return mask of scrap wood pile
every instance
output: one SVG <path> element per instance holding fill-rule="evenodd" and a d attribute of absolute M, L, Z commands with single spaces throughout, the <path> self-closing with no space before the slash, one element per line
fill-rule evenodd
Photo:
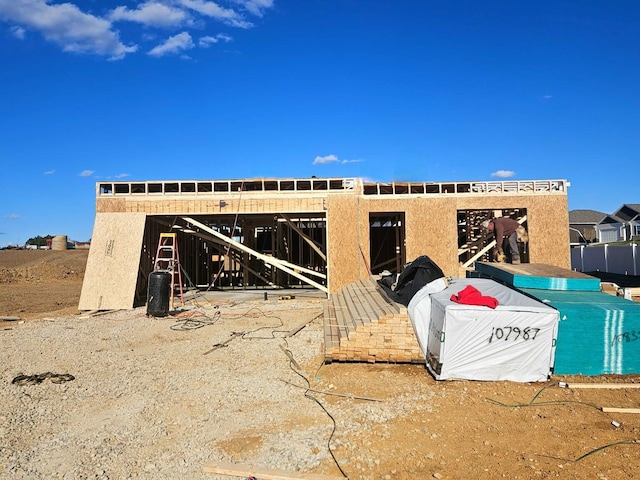
<path fill-rule="evenodd" d="M 406 307 L 391 300 L 373 277 L 349 284 L 331 296 L 324 305 L 325 347 L 325 362 L 330 363 L 334 361 L 411 363 L 425 363 L 410 319 Z"/>

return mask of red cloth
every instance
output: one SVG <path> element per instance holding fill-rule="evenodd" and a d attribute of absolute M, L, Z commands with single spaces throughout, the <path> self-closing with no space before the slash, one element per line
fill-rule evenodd
<path fill-rule="evenodd" d="M 456 295 L 452 295 L 450 299 L 454 302 L 463 304 L 474 305 L 487 306 L 494 309 L 498 306 L 498 301 L 496 298 L 489 296 L 483 296 L 476 288 L 471 285 L 468 285 Z"/>

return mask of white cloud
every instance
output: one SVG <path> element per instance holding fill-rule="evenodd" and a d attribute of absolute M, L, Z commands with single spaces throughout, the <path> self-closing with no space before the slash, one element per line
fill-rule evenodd
<path fill-rule="evenodd" d="M 492 177 L 505 178 L 509 178 L 514 176 L 515 172 L 514 171 L 504 170 L 500 170 L 496 171 L 491 174 Z"/>
<path fill-rule="evenodd" d="M 542 98 L 546 100 L 546 99 L 550 99 L 553 98 L 553 95 L 547 94 L 542 97 Z"/>
<path fill-rule="evenodd" d="M 261 17 L 274 6 L 274 0 L 228 0 L 229 6 L 221 6 L 220 2 L 204 0 L 150 0 L 122 2 L 127 4 L 108 9 L 97 2 L 81 2 L 83 6 L 91 3 L 91 13 L 85 13 L 71 0 L 0 0 L 0 22 L 10 23 L 9 30 L 15 38 L 24 39 L 29 32 L 38 32 L 48 41 L 59 45 L 62 51 L 103 56 L 113 60 L 119 60 L 132 53 L 149 49 L 140 47 L 134 41 L 127 44 L 120 40 L 121 33 L 114 27 L 114 22 L 127 22 L 145 27 L 137 32 L 131 28 L 127 28 L 126 35 L 137 35 L 138 43 L 148 44 L 150 38 L 158 38 L 158 32 L 151 30 L 155 28 L 169 29 L 180 28 L 184 32 L 169 39 L 168 43 L 155 47 L 148 54 L 159 57 L 169 53 L 176 53 L 195 46 L 187 41 L 185 35 L 191 33 L 185 29 L 196 27 L 202 31 L 198 45 L 204 49 L 218 42 L 230 42 L 232 37 L 223 33 L 212 35 L 206 31 L 210 23 L 215 22 L 237 28 L 247 29 L 255 26 L 246 17 L 250 15 Z M 102 8 L 102 12 L 94 13 Z"/>
<path fill-rule="evenodd" d="M 177 0 L 178 4 L 185 8 L 192 10 L 204 16 L 213 18 L 228 25 L 240 28 L 249 28 L 254 25 L 250 22 L 244 20 L 243 16 L 234 10 L 223 8 L 214 2 L 199 0 Z"/>
<path fill-rule="evenodd" d="M 233 40 L 232 37 L 225 34 L 218 34 L 214 36 L 204 36 L 199 39 L 198 43 L 200 47 L 207 48 L 213 44 L 217 43 L 220 41 L 229 42 Z"/>
<path fill-rule="evenodd" d="M 26 30 L 24 28 L 17 26 L 12 26 L 10 29 L 12 35 L 16 38 L 23 40 L 25 37 Z"/>
<path fill-rule="evenodd" d="M 313 160 L 313 165 L 320 164 L 334 163 L 339 161 L 337 156 L 335 155 L 329 155 L 325 156 L 322 156 L 324 157 L 318 156 Z"/>
<path fill-rule="evenodd" d="M 80 175 L 78 176 L 86 177 L 90 176 L 94 174 L 94 171 L 92 170 L 84 170 L 78 174 Z"/>
<path fill-rule="evenodd" d="M 21 215 L 15 214 L 8 214 L 10 215 L 7 215 L 4 217 L 10 220 L 13 220 L 21 218 Z"/>
<path fill-rule="evenodd" d="M 154 1 L 149 1 L 139 5 L 136 9 L 132 10 L 124 6 L 120 6 L 116 8 L 109 14 L 109 18 L 113 21 L 119 21 L 124 20 L 139 23 L 147 26 L 164 27 L 179 26 L 185 23 L 189 19 L 189 15 L 184 10 L 176 8 Z"/>
<path fill-rule="evenodd" d="M 240 5 L 252 14 L 259 17 L 263 16 L 265 10 L 272 8 L 274 3 L 273 0 L 233 0 Z"/>
<path fill-rule="evenodd" d="M 49 170 L 42 173 L 45 175 L 51 175 L 55 173 L 55 170 Z"/>
<path fill-rule="evenodd" d="M 363 159 L 349 159 L 339 160 L 338 156 L 331 154 L 333 155 L 322 156 L 318 156 L 313 160 L 313 165 L 321 164 L 336 163 L 343 164 L 356 163 L 363 162 Z"/>
<path fill-rule="evenodd" d="M 108 57 L 115 60 L 123 58 L 127 54 L 137 51 L 137 46 L 127 46 L 120 41 L 118 33 L 113 30 L 110 22 L 90 14 L 82 13 L 75 4 L 67 3 L 49 5 L 46 0 L 0 0 L 0 18 L 39 31 L 47 40 L 60 45 L 63 50 L 69 52 L 94 54 Z"/>
<path fill-rule="evenodd" d="M 120 174 L 115 175 L 116 180 L 117 179 L 119 179 L 123 178 L 128 177 L 131 175 L 128 173 L 122 173 Z"/>
<path fill-rule="evenodd" d="M 164 43 L 157 46 L 148 52 L 148 55 L 159 57 L 163 56 L 166 54 L 177 54 L 182 52 L 182 51 L 194 48 L 194 44 L 190 35 L 188 32 L 184 32 L 168 38 Z"/>

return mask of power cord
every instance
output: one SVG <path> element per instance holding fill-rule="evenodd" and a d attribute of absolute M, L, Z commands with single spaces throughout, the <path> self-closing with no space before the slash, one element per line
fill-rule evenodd
<path fill-rule="evenodd" d="M 283 349 L 289 358 L 289 366 L 291 370 L 304 380 L 307 386 L 305 390 L 304 396 L 318 404 L 320 407 L 332 421 L 332 430 L 327 442 L 327 448 L 334 461 L 335 464 L 343 476 L 348 479 L 349 478 L 340 465 L 331 448 L 331 442 L 336 431 L 337 427 L 337 423 L 335 419 L 323 404 L 316 398 L 309 393 L 311 388 L 308 378 L 295 368 L 294 365 L 297 365 L 289 348 L 286 338 L 283 338 L 286 348 Z"/>

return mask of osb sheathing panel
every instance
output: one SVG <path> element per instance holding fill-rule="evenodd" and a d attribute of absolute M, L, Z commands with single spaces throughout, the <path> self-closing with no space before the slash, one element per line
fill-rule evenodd
<path fill-rule="evenodd" d="M 458 261 L 458 243 L 457 210 L 488 210 L 522 208 L 527 209 L 529 234 L 529 254 L 531 263 L 544 263 L 564 268 L 570 268 L 567 196 L 559 194 L 546 195 L 496 196 L 453 196 L 396 198 L 392 197 L 359 197 L 329 196 L 327 216 L 328 239 L 329 293 L 334 293 L 340 288 L 369 274 L 363 256 L 369 263 L 369 213 L 405 212 L 406 261 L 410 261 L 422 255 L 427 255 L 439 265 L 446 275 L 463 276 L 464 272 Z"/>
<path fill-rule="evenodd" d="M 529 236 L 529 263 L 541 263 L 569 269 L 571 268 L 569 244 L 569 238 L 568 197 L 563 194 L 553 194 L 549 195 L 535 195 L 507 196 L 480 198 L 459 198 L 457 210 L 482 209 L 508 209 L 525 208 L 527 212 L 527 224 Z"/>
<path fill-rule="evenodd" d="M 221 200 L 204 200 L 199 198 L 193 200 L 181 199 L 147 199 L 143 200 L 131 199 L 126 199 L 126 207 L 118 211 L 137 212 L 151 214 L 229 214 L 295 213 L 324 212 L 325 208 L 325 200 L 321 198 L 306 198 L 298 196 L 289 198 L 281 195 L 279 199 L 271 197 L 242 199 L 232 198 Z"/>
<path fill-rule="evenodd" d="M 359 211 L 361 201 L 360 197 L 355 196 L 336 195 L 327 197 L 327 253 L 328 285 L 329 293 L 335 293 L 342 287 L 359 279 L 368 277 L 368 269 L 359 250 L 362 248 L 364 255 L 368 262 L 368 244 L 369 240 L 368 231 L 368 213 L 364 215 L 365 221 L 359 221 L 362 217 Z M 359 226 L 364 222 L 364 229 Z"/>
<path fill-rule="evenodd" d="M 123 198 L 96 198 L 96 212 L 123 212 L 127 211 L 126 200 Z"/>
<path fill-rule="evenodd" d="M 406 260 L 410 261 L 421 255 L 428 255 L 442 268 L 446 275 L 459 276 L 465 275 L 458 261 L 457 244 L 457 210 L 526 209 L 528 214 L 529 244 L 529 258 L 531 263 L 542 263 L 570 269 L 567 195 L 563 194 L 535 195 L 461 195 L 401 198 L 390 196 L 374 197 L 340 194 L 328 194 L 326 198 L 283 194 L 277 196 L 263 196 L 259 198 L 244 198 L 231 196 L 187 199 L 181 198 L 155 198 L 97 199 L 97 212 L 130 212 L 134 214 L 209 214 L 296 213 L 327 212 L 328 272 L 329 293 L 334 293 L 343 286 L 369 275 L 368 264 L 370 258 L 369 243 L 369 213 L 405 212 Z"/>
<path fill-rule="evenodd" d="M 128 309 L 133 307 L 145 225 L 146 214 L 118 213 L 97 213 L 83 282 L 79 305 L 79 310 L 99 310 Z"/>
<path fill-rule="evenodd" d="M 429 198 L 419 198 L 414 197 L 401 199 L 387 198 L 364 199 L 360 210 L 365 213 L 361 216 L 361 221 L 365 226 L 366 259 L 370 258 L 369 244 L 368 219 L 370 213 L 405 212 L 405 242 L 406 262 L 410 261 L 422 255 L 427 255 L 444 270 L 447 275 L 453 275 L 447 272 L 455 268 L 457 273 L 457 239 L 456 206 L 452 200 L 443 197 Z M 452 268 L 451 259 L 455 260 Z"/>

